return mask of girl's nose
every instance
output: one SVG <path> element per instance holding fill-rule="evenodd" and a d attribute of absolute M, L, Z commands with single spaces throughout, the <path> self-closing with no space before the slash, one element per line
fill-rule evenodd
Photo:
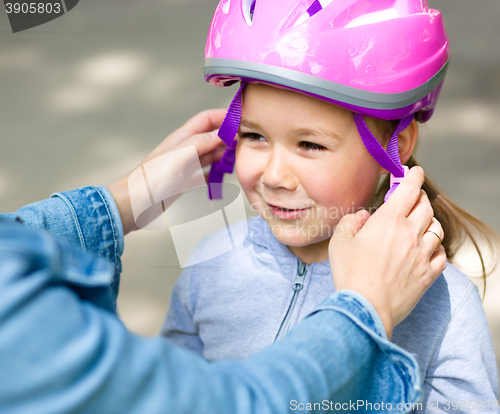
<path fill-rule="evenodd" d="M 286 149 L 282 148 L 279 146 L 274 146 L 267 155 L 267 160 L 264 171 L 260 180 L 268 187 L 275 189 L 283 188 L 291 191 L 295 190 L 298 184 L 298 180 L 293 173 L 293 162 L 292 158 Z"/>

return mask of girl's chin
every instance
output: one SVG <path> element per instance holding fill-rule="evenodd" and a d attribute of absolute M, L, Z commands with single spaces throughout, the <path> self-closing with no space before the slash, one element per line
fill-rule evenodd
<path fill-rule="evenodd" d="M 304 226 L 302 229 L 293 227 L 281 226 L 275 225 L 271 227 L 273 233 L 279 242 L 287 246 L 297 247 L 301 247 L 321 242 L 325 240 L 330 239 L 331 235 L 327 234 L 321 235 L 320 231 L 315 234 L 314 232 L 308 234 L 308 227 Z"/>

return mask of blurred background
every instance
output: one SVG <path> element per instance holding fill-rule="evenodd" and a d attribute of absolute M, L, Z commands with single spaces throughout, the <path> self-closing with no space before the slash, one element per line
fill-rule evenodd
<path fill-rule="evenodd" d="M 0 212 L 13 211 L 28 203 L 49 197 L 52 193 L 89 185 L 108 185 L 133 169 L 162 139 L 196 113 L 206 108 L 227 107 L 236 90 L 211 87 L 204 83 L 202 72 L 205 38 L 217 1 L 213 0 L 83 0 L 68 14 L 44 25 L 16 34 L 11 32 L 4 8 L 0 10 Z M 442 10 L 451 43 L 451 62 L 435 116 L 422 131 L 422 137 L 416 158 L 450 198 L 500 233 L 500 1 L 483 0 L 479 3 L 453 0 L 429 0 L 430 6 Z M 142 231 L 126 236 L 119 311 L 127 326 L 137 334 L 157 335 L 168 307 L 170 292 L 181 271 L 169 232 L 165 231 Z M 500 276 L 498 272 L 489 277 L 484 305 L 493 335 L 498 362 L 500 362 Z M 458 260 L 469 275 L 476 273 L 477 265 L 466 247 Z M 228 182 L 237 183 L 234 176 Z"/>

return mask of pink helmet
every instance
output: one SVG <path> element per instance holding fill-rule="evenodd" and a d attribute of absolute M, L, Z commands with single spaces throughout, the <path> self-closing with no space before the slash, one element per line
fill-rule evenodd
<path fill-rule="evenodd" d="M 224 173 L 232 172 L 234 161 L 235 136 L 239 127 L 241 112 L 241 90 L 247 82 L 259 82 L 290 89 L 353 111 L 356 125 L 367 150 L 381 166 L 391 172 L 393 184 L 385 199 L 390 196 L 405 173 L 398 154 L 398 134 L 408 126 L 414 117 L 424 122 L 432 116 L 448 65 L 449 55 L 448 38 L 440 12 L 429 8 L 426 0 L 221 0 L 215 12 L 206 43 L 204 73 L 208 83 L 225 87 L 241 80 L 241 86 L 219 131 L 219 135 L 228 147 L 220 162 L 213 164 L 209 177 L 209 183 L 222 183 Z M 362 115 L 389 120 L 401 119 L 385 150 L 367 127 Z M 210 192 L 210 197 L 220 198 L 220 191 Z"/>
<path fill-rule="evenodd" d="M 204 72 L 206 81 L 219 86 L 228 86 L 239 80 L 279 85 L 310 95 L 361 114 L 383 119 L 393 120 L 417 113 L 420 120 L 427 121 L 432 115 L 447 68 L 449 56 L 448 38 L 440 11 L 429 9 L 428 0 L 221 0 L 215 12 L 206 43 Z"/>

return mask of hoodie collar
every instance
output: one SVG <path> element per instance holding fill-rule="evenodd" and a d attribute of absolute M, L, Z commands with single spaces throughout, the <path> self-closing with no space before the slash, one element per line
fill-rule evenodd
<path fill-rule="evenodd" d="M 286 257 L 294 260 L 296 257 L 288 248 L 287 246 L 278 241 L 268 224 L 261 216 L 258 215 L 248 220 L 248 234 L 247 239 L 255 244 L 268 250 L 270 254 L 277 256 Z M 328 274 L 330 273 L 329 259 L 328 259 L 320 263 L 312 263 L 310 266 L 314 269 L 315 273 Z"/>

